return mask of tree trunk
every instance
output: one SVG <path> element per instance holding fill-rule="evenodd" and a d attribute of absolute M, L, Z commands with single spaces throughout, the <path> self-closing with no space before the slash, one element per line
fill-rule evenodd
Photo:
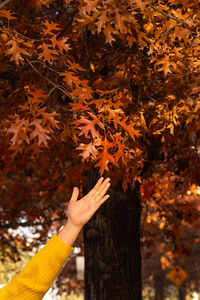
<path fill-rule="evenodd" d="M 155 283 L 154 282 L 155 294 L 155 300 L 163 300 L 164 298 L 164 279 L 162 274 L 162 270 L 160 273 L 160 274 L 154 277 Z"/>
<path fill-rule="evenodd" d="M 129 189 L 125 194 L 119 183 L 117 186 L 109 189 L 110 198 L 107 201 L 98 211 L 91 220 L 85 227 L 84 232 L 85 264 L 85 300 L 141 300 L 141 266 L 140 243 L 140 213 L 141 209 L 137 189 L 133 190 Z M 89 183 L 86 190 L 90 190 L 95 184 L 97 177 L 90 173 Z"/>
<path fill-rule="evenodd" d="M 184 286 L 180 287 L 178 289 L 178 300 L 185 300 L 186 296 L 186 291 L 184 287 Z"/>

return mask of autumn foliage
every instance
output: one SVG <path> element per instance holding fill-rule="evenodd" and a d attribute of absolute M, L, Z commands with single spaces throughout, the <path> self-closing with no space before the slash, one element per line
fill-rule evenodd
<path fill-rule="evenodd" d="M 199 206 L 184 196 L 192 184 L 200 185 L 200 123 L 199 114 L 200 110 L 199 35 L 199 24 L 200 18 L 198 1 L 184 0 L 157 1 L 127 0 L 85 0 L 69 1 L 33 0 L 28 3 L 24 1 L 5 1 L 0 4 L 0 108 L 1 136 L 0 144 L 1 154 L 0 189 L 1 201 L 1 228 L 17 227 L 22 217 L 28 224 L 41 223 L 48 228 L 53 219 L 63 218 L 63 208 L 66 202 L 66 193 L 70 194 L 73 184 L 81 185 L 85 180 L 84 171 L 93 167 L 99 169 L 101 174 L 112 176 L 113 184 L 122 179 L 123 190 L 130 184 L 133 189 L 136 181 L 141 183 L 141 199 L 144 206 L 148 205 L 155 210 L 159 225 L 177 245 L 182 221 L 192 224 L 197 220 L 199 213 Z M 175 246 L 176 254 L 182 251 Z M 10 239 L 2 232 L 3 239 Z"/>

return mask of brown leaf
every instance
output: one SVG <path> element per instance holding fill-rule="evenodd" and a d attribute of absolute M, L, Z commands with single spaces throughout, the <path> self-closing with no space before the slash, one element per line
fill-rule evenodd
<path fill-rule="evenodd" d="M 33 132 L 31 133 L 30 138 L 33 139 L 37 137 L 38 139 L 38 144 L 41 145 L 42 143 L 47 146 L 47 140 L 48 140 L 52 139 L 47 135 L 51 132 L 45 128 L 41 125 L 42 121 L 43 120 L 36 119 L 28 126 L 34 126 L 35 128 Z"/>
<path fill-rule="evenodd" d="M 55 54 L 57 57 L 58 53 L 56 50 L 52 49 L 52 46 L 43 42 L 43 44 L 38 46 L 38 50 L 39 49 L 43 51 L 38 54 L 39 59 L 41 59 L 48 62 L 55 61 L 56 59 Z"/>

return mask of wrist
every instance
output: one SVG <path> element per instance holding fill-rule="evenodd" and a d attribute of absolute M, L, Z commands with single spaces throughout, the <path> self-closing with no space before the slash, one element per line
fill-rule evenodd
<path fill-rule="evenodd" d="M 73 246 L 73 244 L 75 241 L 78 235 L 82 229 L 83 226 L 77 226 L 72 223 L 71 220 L 68 219 L 68 220 L 64 226 L 59 232 L 57 235 L 57 236 L 67 244 L 70 246 Z"/>
<path fill-rule="evenodd" d="M 63 225 L 67 227 L 71 229 L 69 230 L 79 231 L 80 233 L 81 229 L 82 231 L 83 225 L 77 225 L 72 222 L 70 218 L 69 217 L 65 225 Z"/>

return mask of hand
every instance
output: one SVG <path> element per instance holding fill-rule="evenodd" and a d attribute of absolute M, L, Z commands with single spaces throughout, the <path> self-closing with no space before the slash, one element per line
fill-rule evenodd
<path fill-rule="evenodd" d="M 68 208 L 68 222 L 69 222 L 74 226 L 80 229 L 86 224 L 97 210 L 109 197 L 109 195 L 105 195 L 107 191 L 110 186 L 110 178 L 104 179 L 102 176 L 91 191 L 85 196 L 79 200 L 76 199 L 78 199 L 79 191 L 78 187 L 74 187 L 72 196 L 69 203 Z"/>

